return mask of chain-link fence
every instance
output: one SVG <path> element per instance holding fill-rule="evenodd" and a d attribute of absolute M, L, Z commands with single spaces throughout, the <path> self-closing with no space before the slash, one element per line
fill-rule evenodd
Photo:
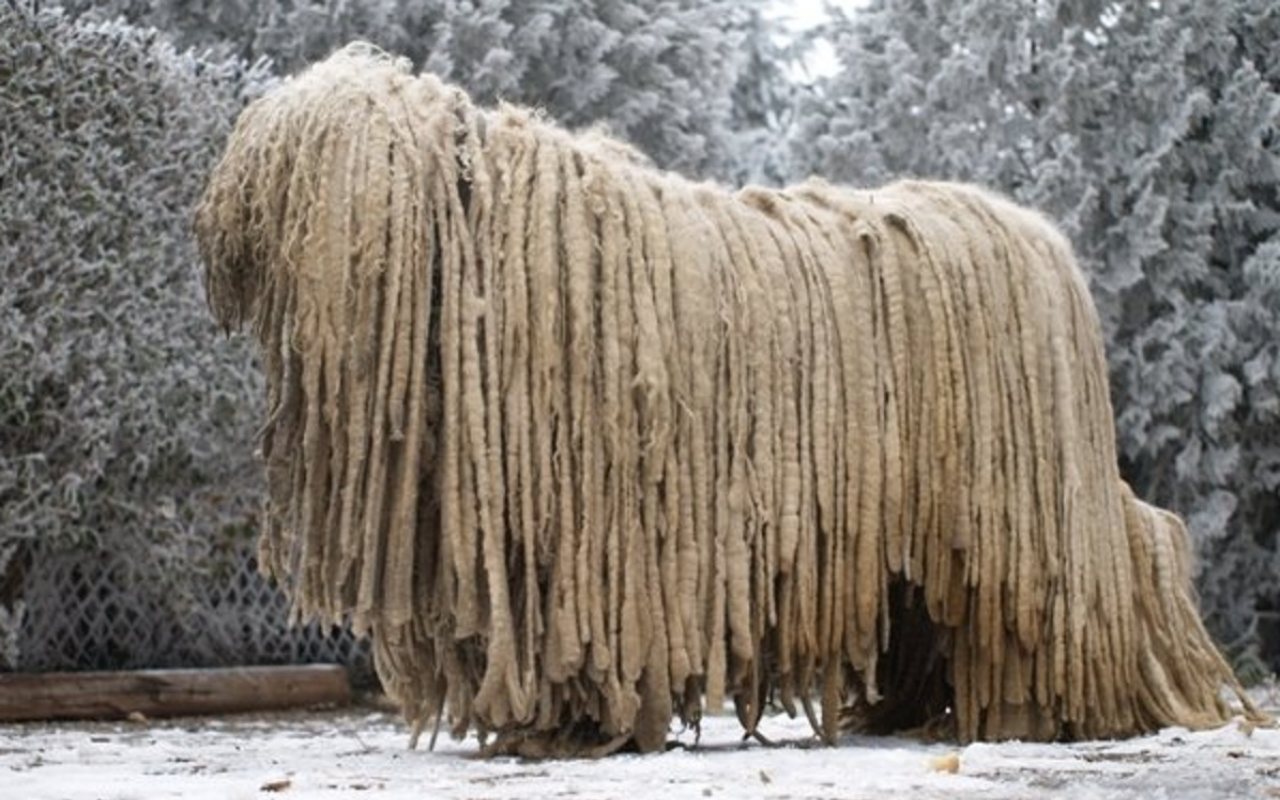
<path fill-rule="evenodd" d="M 347 666 L 357 687 L 374 683 L 369 645 L 345 629 L 318 625 L 289 626 L 287 597 L 257 572 L 252 542 L 241 540 L 178 581 L 154 581 L 154 565 L 142 566 L 129 554 L 90 549 L 51 553 L 35 548 L 11 560 L 7 570 L 0 569 L 7 595 L 0 604 L 0 636 L 8 635 L 8 647 L 0 648 L 0 668 L 32 671 L 289 664 L 328 662 Z"/>

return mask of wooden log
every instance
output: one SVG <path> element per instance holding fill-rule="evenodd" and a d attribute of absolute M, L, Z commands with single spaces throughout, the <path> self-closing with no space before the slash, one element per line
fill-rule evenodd
<path fill-rule="evenodd" d="M 64 719 L 118 719 L 132 716 L 161 717 L 273 710 L 348 703 L 352 697 L 346 671 L 337 665 L 311 665 L 305 666 L 48 673 L 0 673 L 0 722 Z"/>

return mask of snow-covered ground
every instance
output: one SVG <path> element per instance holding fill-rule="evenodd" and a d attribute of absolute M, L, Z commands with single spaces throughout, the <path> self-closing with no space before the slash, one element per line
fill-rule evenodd
<path fill-rule="evenodd" d="M 406 750 L 407 731 L 393 715 L 366 707 L 335 711 L 122 723 L 27 724 L 0 726 L 0 798 L 16 800 L 96 800 L 181 798 L 415 798 L 608 798 L 672 800 L 679 798 L 1027 798 L 1047 795 L 1090 798 L 1280 797 L 1280 730 L 1234 723 L 1216 730 L 1196 732 L 1175 729 L 1124 741 L 1053 745 L 1010 743 L 957 746 L 891 738 L 846 737 L 836 748 L 816 747 L 804 719 L 771 718 L 761 731 L 783 747 L 742 742 L 738 724 L 732 715 L 705 719 L 700 745 L 648 756 L 621 755 L 598 761 L 480 760 L 474 740 L 451 742 L 442 737 L 434 752 Z M 691 732 L 675 737 L 692 746 Z"/>

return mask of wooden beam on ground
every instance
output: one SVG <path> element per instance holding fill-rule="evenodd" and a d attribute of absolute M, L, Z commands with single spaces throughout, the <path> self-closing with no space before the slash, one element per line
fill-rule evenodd
<path fill-rule="evenodd" d="M 118 719 L 133 716 L 160 717 L 275 710 L 350 703 L 351 691 L 345 669 L 335 665 L 62 673 L 0 673 L 0 722 L 65 719 Z"/>

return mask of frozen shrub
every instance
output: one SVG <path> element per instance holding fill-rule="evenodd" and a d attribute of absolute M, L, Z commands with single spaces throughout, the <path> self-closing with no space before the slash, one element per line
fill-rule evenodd
<path fill-rule="evenodd" d="M 56 10 L 0 3 L 0 297 L 0 605 L 16 603 L 22 577 L 38 555 L 76 548 L 127 554 L 133 566 L 130 580 L 181 616 L 192 572 L 207 569 L 217 541 L 253 517 L 260 477 L 253 460 L 253 421 L 258 417 L 259 381 L 246 347 L 217 341 L 204 302 L 190 231 L 191 206 L 240 106 L 266 76 L 262 68 L 175 51 L 159 34 L 121 23 L 75 22 Z M 10 640 L 16 614 L 0 615 L 0 642 Z"/>

